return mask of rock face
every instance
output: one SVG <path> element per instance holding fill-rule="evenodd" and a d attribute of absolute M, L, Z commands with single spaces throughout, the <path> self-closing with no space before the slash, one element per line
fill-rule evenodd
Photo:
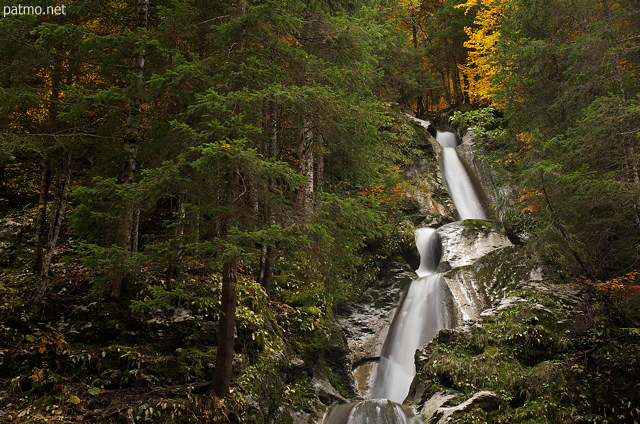
<path fill-rule="evenodd" d="M 479 184 L 482 188 L 488 200 L 488 204 L 492 205 L 495 216 L 498 220 L 502 221 L 507 210 L 504 204 L 504 199 L 509 198 L 515 189 L 509 186 L 497 184 L 498 176 L 497 170 L 484 160 L 478 157 L 474 152 L 475 137 L 473 131 L 467 131 L 462 138 L 462 143 L 457 149 L 466 164 L 477 178 Z"/>
<path fill-rule="evenodd" d="M 500 295 L 498 286 L 502 285 L 502 281 L 498 282 L 498 272 L 512 273 L 508 270 L 502 270 L 497 264 L 494 275 L 487 276 L 487 270 L 482 264 L 482 258 L 495 256 L 495 252 L 505 248 L 511 248 L 512 244 L 505 235 L 496 230 L 490 223 L 475 220 L 468 221 L 456 222 L 442 226 L 438 230 L 442 243 L 442 255 L 438 271 L 445 272 L 444 279 L 452 298 L 454 306 L 453 311 L 455 315 L 454 323 L 458 325 L 477 320 L 481 312 L 492 305 Z M 495 281 L 491 280 L 493 276 Z"/>
<path fill-rule="evenodd" d="M 490 252 L 504 247 L 513 246 L 507 237 L 496 230 L 490 223 L 477 220 L 469 220 L 450 223 L 443 226 L 438 229 L 442 247 L 442 254 L 439 265 L 448 267 L 449 269 L 469 265 Z"/>

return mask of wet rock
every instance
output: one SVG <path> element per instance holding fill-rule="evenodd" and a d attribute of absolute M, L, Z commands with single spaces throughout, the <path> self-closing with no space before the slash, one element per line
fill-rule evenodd
<path fill-rule="evenodd" d="M 512 244 L 506 236 L 493 227 L 491 223 L 479 220 L 468 220 L 450 223 L 438 228 L 438 233 L 441 239 L 442 247 L 442 251 L 441 264 L 447 264 L 449 267 L 454 268 L 471 264 L 488 253 L 501 248 L 512 246 Z"/>
<path fill-rule="evenodd" d="M 512 279 L 520 280 L 524 278 L 510 268 L 513 262 L 517 262 L 520 258 L 513 260 L 509 257 L 504 265 L 505 258 L 498 254 L 508 248 L 513 249 L 513 245 L 504 234 L 496 229 L 491 223 L 480 220 L 468 220 L 444 225 L 438 229 L 442 244 L 442 255 L 440 264 L 437 271 L 445 273 L 445 282 L 448 287 L 456 316 L 452 321 L 457 325 L 473 323 L 478 320 L 481 312 L 486 309 L 492 307 L 495 302 L 505 296 L 505 286 L 514 286 Z M 505 283 L 504 279 L 509 280 L 509 284 Z"/>

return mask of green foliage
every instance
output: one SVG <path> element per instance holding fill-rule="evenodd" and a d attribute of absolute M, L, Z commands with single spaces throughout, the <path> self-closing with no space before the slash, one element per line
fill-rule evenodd
<path fill-rule="evenodd" d="M 0 122 L 8 134 L 3 139 L 3 195 L 20 195 L 22 204 L 35 201 L 42 161 L 51 163 L 54 183 L 62 176 L 55 159 L 63 151 L 73 151 L 71 200 L 68 205 L 72 248 L 83 265 L 55 264 L 45 302 L 57 306 L 44 308 L 46 319 L 68 326 L 70 347 L 57 368 L 47 368 L 45 390 L 63 387 L 63 396 L 54 404 L 85 411 L 115 411 L 112 416 L 90 415 L 78 419 L 117 420 L 120 409 L 105 407 L 127 397 L 126 419 L 171 422 L 222 422 L 237 409 L 247 421 L 256 413 L 274 423 L 283 401 L 292 408 L 311 410 L 315 407 L 309 369 L 327 343 L 324 332 L 337 300 L 353 297 L 378 273 L 381 263 L 400 248 L 391 235 L 401 232 L 401 195 L 391 191 L 404 180 L 396 164 L 410 162 L 417 146 L 398 125 L 395 100 L 407 97 L 396 92 L 396 83 L 415 89 L 421 79 L 405 35 L 390 22 L 393 10 L 371 1 L 210 2 L 162 1 L 152 4 L 146 29 L 140 29 L 135 2 L 102 3 L 89 0 L 68 6 L 68 15 L 58 17 L 10 16 L 0 22 L 3 89 L 0 93 Z M 238 384 L 225 400 L 193 394 L 185 384 L 204 380 L 216 355 L 217 324 L 221 317 L 221 271 L 231 258 L 238 258 L 235 355 Z M 267 248 L 272 248 L 274 283 L 269 297 L 257 281 L 265 270 Z M 363 187 L 385 184 L 385 198 L 360 194 Z M 34 401 L 17 397 L 9 410 L 29 411 Z M 109 289 L 117 282 L 124 284 L 121 299 L 109 301 Z M 315 188 L 302 203 L 299 197 L 311 174 Z M 142 50 L 146 58 L 141 70 L 131 64 Z M 37 316 L 26 312 L 11 321 L 32 322 Z M 126 389 L 148 387 L 146 395 L 131 395 Z M 131 178 L 122 178 L 124 165 L 136 167 Z M 130 229 L 135 241 L 129 245 L 122 233 Z M 304 173 L 308 157 L 315 172 Z M 156 390 L 161 382 L 176 392 Z M 29 371 L 43 366 L 26 361 Z"/>
<path fill-rule="evenodd" d="M 93 187 L 81 186 L 73 190 L 71 200 L 78 205 L 69 217 L 79 235 L 90 243 L 106 246 L 113 244 L 115 240 L 114 230 L 120 213 L 124 207 L 123 192 L 114 179 L 108 179 L 96 178 Z"/>
<path fill-rule="evenodd" d="M 489 107 L 465 111 L 455 111 L 449 117 L 449 122 L 454 126 L 462 129 L 462 132 L 472 131 L 475 141 L 479 142 L 485 149 L 490 150 L 493 143 L 501 139 L 506 133 L 506 123 L 504 118 L 500 117 L 498 111 L 494 108 Z"/>

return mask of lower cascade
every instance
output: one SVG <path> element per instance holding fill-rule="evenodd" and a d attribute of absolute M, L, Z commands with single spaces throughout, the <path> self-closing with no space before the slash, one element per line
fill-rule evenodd
<path fill-rule="evenodd" d="M 444 305 L 442 274 L 434 272 L 439 263 L 440 249 L 438 234 L 434 228 L 418 228 L 416 232 L 416 243 L 421 259 L 420 266 L 416 272 L 419 278 L 413 281 L 400 303 L 396 311 L 383 347 L 372 392 L 373 399 L 329 407 L 323 420 L 324 424 L 421 424 L 423 421 L 415 417 L 411 409 L 400 404 L 407 395 L 416 373 L 414 358 L 416 350 L 433 339 L 441 329 L 448 327 Z"/>
<path fill-rule="evenodd" d="M 416 241 L 422 242 L 417 246 L 421 256 L 421 264 L 418 275 L 425 275 L 412 282 L 406 294 L 401 301 L 393 320 L 383 348 L 372 393 L 374 398 L 385 398 L 398 402 L 402 402 L 408 393 L 412 381 L 416 373 L 414 359 L 415 351 L 423 345 L 431 341 L 440 330 L 447 327 L 444 310 L 444 297 L 442 291 L 442 274 L 434 273 L 438 263 L 437 259 L 432 256 L 438 251 L 432 247 L 437 241 L 437 231 L 432 228 L 421 228 L 416 231 Z"/>

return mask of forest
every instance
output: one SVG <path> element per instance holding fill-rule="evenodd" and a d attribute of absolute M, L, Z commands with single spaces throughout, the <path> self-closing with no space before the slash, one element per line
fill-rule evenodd
<path fill-rule="evenodd" d="M 503 403 L 492 411 L 460 416 L 455 422 L 599 422 L 640 422 L 640 51 L 640 2 L 633 0 L 21 0 L 33 9 L 15 10 L 14 0 L 0 0 L 0 228 L 0 421 L 10 423 L 317 423 L 333 400 L 321 395 L 313 384 L 320 370 L 345 399 L 353 398 L 336 348 L 342 336 L 336 320 L 347 303 L 356 302 L 393 262 L 413 255 L 413 231 L 425 219 L 408 193 L 420 190 L 447 197 L 405 171 L 432 151 L 405 115 L 409 114 L 475 137 L 475 155 L 490 171 L 494 185 L 505 188 L 491 210 L 492 224 L 552 275 L 553 284 L 570 285 L 580 295 L 581 328 L 567 330 L 567 346 L 553 355 L 566 384 L 551 396 L 524 394 L 522 379 L 504 387 Z M 434 210 L 427 219 L 445 224 L 449 218 Z"/>

